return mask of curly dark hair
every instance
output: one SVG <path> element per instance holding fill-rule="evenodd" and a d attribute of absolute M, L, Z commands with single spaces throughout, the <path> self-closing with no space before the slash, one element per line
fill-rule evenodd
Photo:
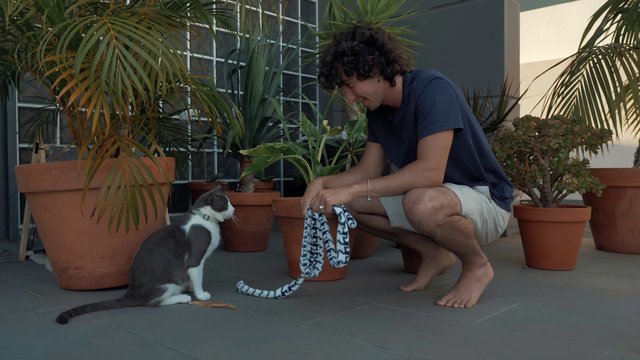
<path fill-rule="evenodd" d="M 342 72 L 348 78 L 355 74 L 360 81 L 379 75 L 395 86 L 395 75 L 403 75 L 412 69 L 410 60 L 397 45 L 397 40 L 383 28 L 369 25 L 356 25 L 343 31 L 336 33 L 331 42 L 321 48 L 320 52 L 318 70 L 318 79 L 321 87 L 331 90 L 344 84 L 341 78 Z"/>

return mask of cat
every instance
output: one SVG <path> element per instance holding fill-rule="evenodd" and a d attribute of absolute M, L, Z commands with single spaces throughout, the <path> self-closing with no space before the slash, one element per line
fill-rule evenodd
<path fill-rule="evenodd" d="M 210 299 L 211 295 L 202 288 L 203 267 L 206 260 L 220 243 L 221 238 L 219 223 L 233 217 L 234 210 L 222 188 L 218 186 L 199 197 L 182 219 L 156 231 L 146 238 L 134 258 L 129 275 L 129 287 L 121 298 L 79 306 L 63 312 L 55 319 L 58 324 L 67 324 L 71 318 L 91 312 L 129 307 L 169 305 L 192 302 L 192 297 L 185 292 L 193 292 L 196 299 L 204 301 Z"/>

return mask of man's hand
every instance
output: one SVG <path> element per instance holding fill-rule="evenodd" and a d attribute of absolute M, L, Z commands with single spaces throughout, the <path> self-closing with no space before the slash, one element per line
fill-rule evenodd
<path fill-rule="evenodd" d="M 352 200 L 355 196 L 353 186 L 345 186 L 347 187 L 342 187 L 322 190 L 318 192 L 311 202 L 311 205 L 314 210 L 320 212 L 325 212 L 329 213 L 334 205 L 341 205 L 346 204 Z"/>
<path fill-rule="evenodd" d="M 324 190 L 323 178 L 317 178 L 310 183 L 307 187 L 301 201 L 302 201 L 302 216 L 305 217 L 306 213 L 308 207 L 312 201 L 320 191 Z M 317 206 L 313 210 L 318 211 Z"/>

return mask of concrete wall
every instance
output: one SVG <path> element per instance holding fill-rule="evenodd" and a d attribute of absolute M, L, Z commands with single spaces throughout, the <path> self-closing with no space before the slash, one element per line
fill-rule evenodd
<path fill-rule="evenodd" d="M 419 21 L 414 28 L 419 34 L 413 39 L 422 44 L 422 48 L 417 49 L 419 55 L 414 58 L 416 67 L 423 68 L 434 68 L 446 74 L 462 88 L 467 90 L 492 88 L 497 91 L 506 75 L 518 82 L 519 76 L 519 4 L 517 0 L 480 0 L 472 1 L 438 0 L 423 1 L 415 0 L 407 2 L 409 6 L 428 8 L 429 12 L 417 19 L 409 20 L 413 22 Z"/>

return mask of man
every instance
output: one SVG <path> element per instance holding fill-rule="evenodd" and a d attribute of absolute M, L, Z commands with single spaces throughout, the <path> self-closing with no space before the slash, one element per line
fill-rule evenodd
<path fill-rule="evenodd" d="M 449 307 L 470 307 L 475 305 L 495 273 L 480 246 L 497 238 L 506 229 L 511 209 L 513 187 L 499 165 L 483 133 L 461 93 L 451 81 L 436 71 L 411 70 L 409 61 L 399 50 L 392 36 L 379 27 L 355 26 L 334 36 L 332 42 L 321 50 L 319 66 L 319 82 L 326 89 L 341 88 L 348 102 L 364 104 L 368 110 L 368 140 L 361 162 L 344 173 L 318 178 L 309 185 L 302 199 L 304 210 L 310 205 L 315 211 L 326 211 L 336 204 L 346 204 L 362 229 L 380 237 L 393 240 L 420 253 L 423 261 L 412 283 L 401 286 L 402 291 L 420 291 L 437 275 L 450 269 L 459 257 L 462 263 L 462 273 L 453 289 L 436 303 Z M 388 175 L 382 176 L 388 164 L 391 170 Z"/>

